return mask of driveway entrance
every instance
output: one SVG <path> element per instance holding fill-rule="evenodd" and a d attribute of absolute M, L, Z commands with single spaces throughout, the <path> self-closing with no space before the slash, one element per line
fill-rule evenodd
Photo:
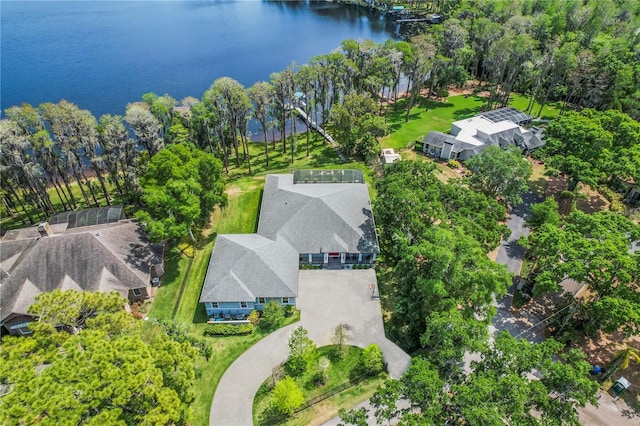
<path fill-rule="evenodd" d="M 285 360 L 288 354 L 288 340 L 292 330 L 300 325 L 309 330 L 309 337 L 319 346 L 330 345 L 333 331 L 338 324 L 347 324 L 349 331 L 349 344 L 364 347 L 372 343 L 378 344 L 384 355 L 384 360 L 392 377 L 397 379 L 408 367 L 412 358 L 385 337 L 379 299 L 373 300 L 372 293 L 378 294 L 375 270 L 369 270 L 300 270 L 299 275 L 297 306 L 301 311 L 301 318 L 300 322 L 274 332 L 256 344 L 239 357 L 224 374 L 215 393 L 210 414 L 210 424 L 228 426 L 236 425 L 245 426 L 252 424 L 252 403 L 258 388 L 271 373 L 273 367 Z"/>

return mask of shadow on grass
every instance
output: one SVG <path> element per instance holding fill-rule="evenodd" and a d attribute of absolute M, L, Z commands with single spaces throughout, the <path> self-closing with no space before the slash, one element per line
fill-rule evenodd
<path fill-rule="evenodd" d="M 421 98 L 420 101 L 419 107 L 422 108 L 429 109 L 427 110 L 442 108 L 448 108 L 456 106 L 452 103 L 448 102 L 442 102 Z"/>
<path fill-rule="evenodd" d="M 471 117 L 475 115 L 482 110 L 480 104 L 478 107 L 470 108 L 466 108 L 455 110 L 452 115 L 454 119 L 459 120 L 459 119 L 463 119 Z"/>
<path fill-rule="evenodd" d="M 175 249 L 171 249 L 165 257 L 165 269 L 166 273 L 163 277 L 162 284 L 165 287 L 175 283 L 179 283 L 177 280 L 180 275 L 180 262 L 182 255 L 179 250 Z"/>
<path fill-rule="evenodd" d="M 262 426 L 275 425 L 284 423 L 287 418 L 284 414 L 273 405 L 269 405 L 263 412 L 259 414 L 257 421 L 257 425 Z"/>
<path fill-rule="evenodd" d="M 194 312 L 193 321 L 194 324 L 198 324 L 207 323 L 208 319 L 208 316 L 205 308 L 203 303 L 198 303 Z"/>

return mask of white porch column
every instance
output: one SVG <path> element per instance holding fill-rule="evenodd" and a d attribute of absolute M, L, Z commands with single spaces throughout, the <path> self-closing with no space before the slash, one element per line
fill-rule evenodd
<path fill-rule="evenodd" d="M 358 253 L 358 262 L 361 262 L 362 260 L 362 253 Z"/>
<path fill-rule="evenodd" d="M 308 254 L 308 261 L 311 265 L 312 261 L 312 254 L 310 254 L 312 253 Z"/>
<path fill-rule="evenodd" d="M 324 253 L 324 263 L 327 264 L 328 264 L 329 258 L 329 256 L 328 252 L 326 253 Z"/>
<path fill-rule="evenodd" d="M 346 259 L 346 255 L 343 251 L 341 254 L 340 252 L 340 261 L 343 265 L 344 264 Z"/>

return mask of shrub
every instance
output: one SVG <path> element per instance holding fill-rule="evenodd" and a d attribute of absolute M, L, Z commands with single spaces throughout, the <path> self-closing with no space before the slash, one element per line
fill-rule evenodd
<path fill-rule="evenodd" d="M 284 318 L 284 310 L 282 306 L 277 301 L 271 300 L 265 307 L 262 315 L 259 322 L 259 326 L 264 330 L 269 330 L 277 328 L 282 322 Z"/>
<path fill-rule="evenodd" d="M 383 369 L 383 356 L 382 352 L 379 347 L 375 344 L 371 344 L 365 348 L 362 354 L 362 365 L 365 371 L 369 374 L 375 374 L 381 372 Z"/>
<path fill-rule="evenodd" d="M 293 315 L 294 314 L 296 310 L 295 306 L 291 305 L 289 305 L 285 307 L 284 310 L 285 317 L 289 317 Z"/>
<path fill-rule="evenodd" d="M 290 415 L 304 403 L 304 398 L 303 393 L 299 386 L 290 377 L 286 377 L 277 383 L 273 391 L 273 399 L 275 407 L 281 412 L 286 415 Z"/>
<path fill-rule="evenodd" d="M 460 162 L 454 159 L 450 159 L 449 161 L 448 159 L 447 165 L 451 168 L 458 169 L 460 166 Z"/>
<path fill-rule="evenodd" d="M 254 326 L 258 324 L 260 317 L 260 315 L 258 311 L 256 310 L 252 310 L 248 317 L 248 319 Z"/>
<path fill-rule="evenodd" d="M 621 214 L 626 214 L 626 209 L 625 205 L 623 201 L 623 195 L 617 192 L 606 186 L 602 185 L 598 187 L 598 192 L 605 198 L 610 201 L 610 205 L 609 209 L 614 212 Z"/>
<path fill-rule="evenodd" d="M 225 336 L 242 335 L 246 335 L 250 334 L 255 330 L 255 326 L 250 323 L 246 324 L 213 324 L 207 327 L 204 332 L 204 335 L 209 336 Z"/>

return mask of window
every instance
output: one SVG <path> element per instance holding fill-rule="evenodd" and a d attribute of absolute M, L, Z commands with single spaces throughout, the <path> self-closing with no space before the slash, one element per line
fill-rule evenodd
<path fill-rule="evenodd" d="M 10 330 L 16 330 L 22 335 L 28 335 L 32 334 L 32 332 L 29 328 L 29 322 L 23 322 L 9 327 Z"/>
<path fill-rule="evenodd" d="M 141 296 L 142 293 L 141 293 L 140 289 L 134 289 L 132 290 L 135 297 L 136 296 Z"/>
<path fill-rule="evenodd" d="M 219 307 L 218 304 L 218 302 L 211 302 L 211 308 L 216 309 Z"/>
<path fill-rule="evenodd" d="M 285 304 L 289 304 L 289 298 L 285 297 L 283 298 L 282 299 L 282 303 Z"/>
<path fill-rule="evenodd" d="M 247 303 L 245 302 L 240 302 L 240 307 L 243 308 L 247 308 Z"/>
<path fill-rule="evenodd" d="M 257 299 L 257 303 L 260 304 L 264 304 L 266 303 L 266 299 L 263 297 L 258 297 Z"/>

